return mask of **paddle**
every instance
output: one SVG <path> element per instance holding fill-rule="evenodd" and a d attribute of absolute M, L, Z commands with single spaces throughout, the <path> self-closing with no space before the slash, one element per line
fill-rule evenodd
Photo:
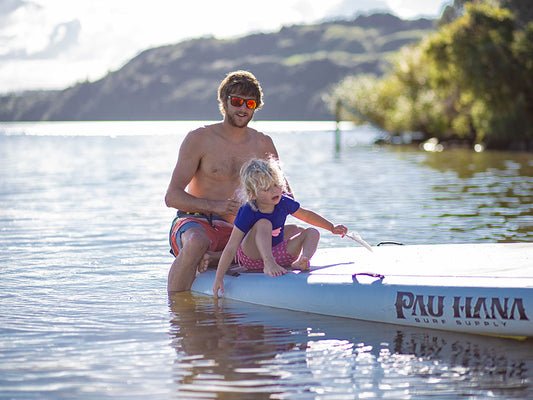
<path fill-rule="evenodd" d="M 373 252 L 372 248 L 371 247 L 367 242 L 362 239 L 360 235 L 356 232 L 353 231 L 348 233 L 344 236 L 351 239 L 360 244 L 371 252 Z"/>

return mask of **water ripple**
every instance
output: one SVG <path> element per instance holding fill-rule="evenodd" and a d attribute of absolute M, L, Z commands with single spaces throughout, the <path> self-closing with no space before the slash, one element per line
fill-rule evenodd
<path fill-rule="evenodd" d="M 516 398 L 532 397 L 533 357 L 531 343 L 421 330 L 266 309 L 187 294 L 169 299 L 166 290 L 166 277 L 172 258 L 168 253 L 167 235 L 173 212 L 164 206 L 163 197 L 183 134 L 120 136 L 64 136 L 0 135 L 0 397 L 19 399 L 48 398 L 88 398 L 161 399 L 189 397 L 308 399 L 313 398 Z M 374 148 L 368 145 L 345 147 L 339 156 L 332 154 L 332 132 L 302 130 L 273 134 L 291 185 L 300 203 L 360 232 L 371 244 L 388 239 L 414 244 L 533 240 L 533 165 L 529 156 L 518 153 L 472 153 L 460 151 L 427 154 L 413 149 Z M 352 244 L 323 232 L 320 246 L 339 247 Z"/>

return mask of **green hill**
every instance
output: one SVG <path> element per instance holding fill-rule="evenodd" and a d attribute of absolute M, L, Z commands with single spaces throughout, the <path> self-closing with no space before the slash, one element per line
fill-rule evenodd
<path fill-rule="evenodd" d="M 94 82 L 84 82 L 60 91 L 31 92 L 0 97 L 0 121 L 76 120 L 216 120 L 220 118 L 216 94 L 219 83 L 228 72 L 239 69 L 250 70 L 261 80 L 265 96 L 265 104 L 257 118 L 265 120 L 327 120 L 333 117 L 322 101 L 322 94 L 347 75 L 362 73 L 384 74 L 388 64 L 387 57 L 404 45 L 418 40 L 434 30 L 434 21 L 426 19 L 404 21 L 389 14 L 376 14 L 369 16 L 360 16 L 350 21 L 333 21 L 312 25 L 288 26 L 275 33 L 259 33 L 235 39 L 220 40 L 210 37 L 200 38 L 144 51 L 119 69 Z"/>

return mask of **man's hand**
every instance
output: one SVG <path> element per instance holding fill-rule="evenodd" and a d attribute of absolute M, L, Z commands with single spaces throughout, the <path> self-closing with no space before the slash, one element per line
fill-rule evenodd
<path fill-rule="evenodd" d="M 236 215 L 241 205 L 239 201 L 235 199 L 224 200 L 216 201 L 212 210 L 214 214 L 222 216 L 227 215 Z"/>

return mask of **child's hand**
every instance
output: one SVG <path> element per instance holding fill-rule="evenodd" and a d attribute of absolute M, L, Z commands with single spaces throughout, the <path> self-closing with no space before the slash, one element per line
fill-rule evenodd
<path fill-rule="evenodd" d="M 342 225 L 337 225 L 333 227 L 332 232 L 334 234 L 338 234 L 343 236 L 347 233 L 348 229 L 347 227 L 341 224 Z"/>
<path fill-rule="evenodd" d="M 214 284 L 213 285 L 213 291 L 215 298 L 218 298 L 219 296 L 219 290 L 220 288 L 221 296 L 224 292 L 224 287 L 223 280 L 215 280 Z"/>

